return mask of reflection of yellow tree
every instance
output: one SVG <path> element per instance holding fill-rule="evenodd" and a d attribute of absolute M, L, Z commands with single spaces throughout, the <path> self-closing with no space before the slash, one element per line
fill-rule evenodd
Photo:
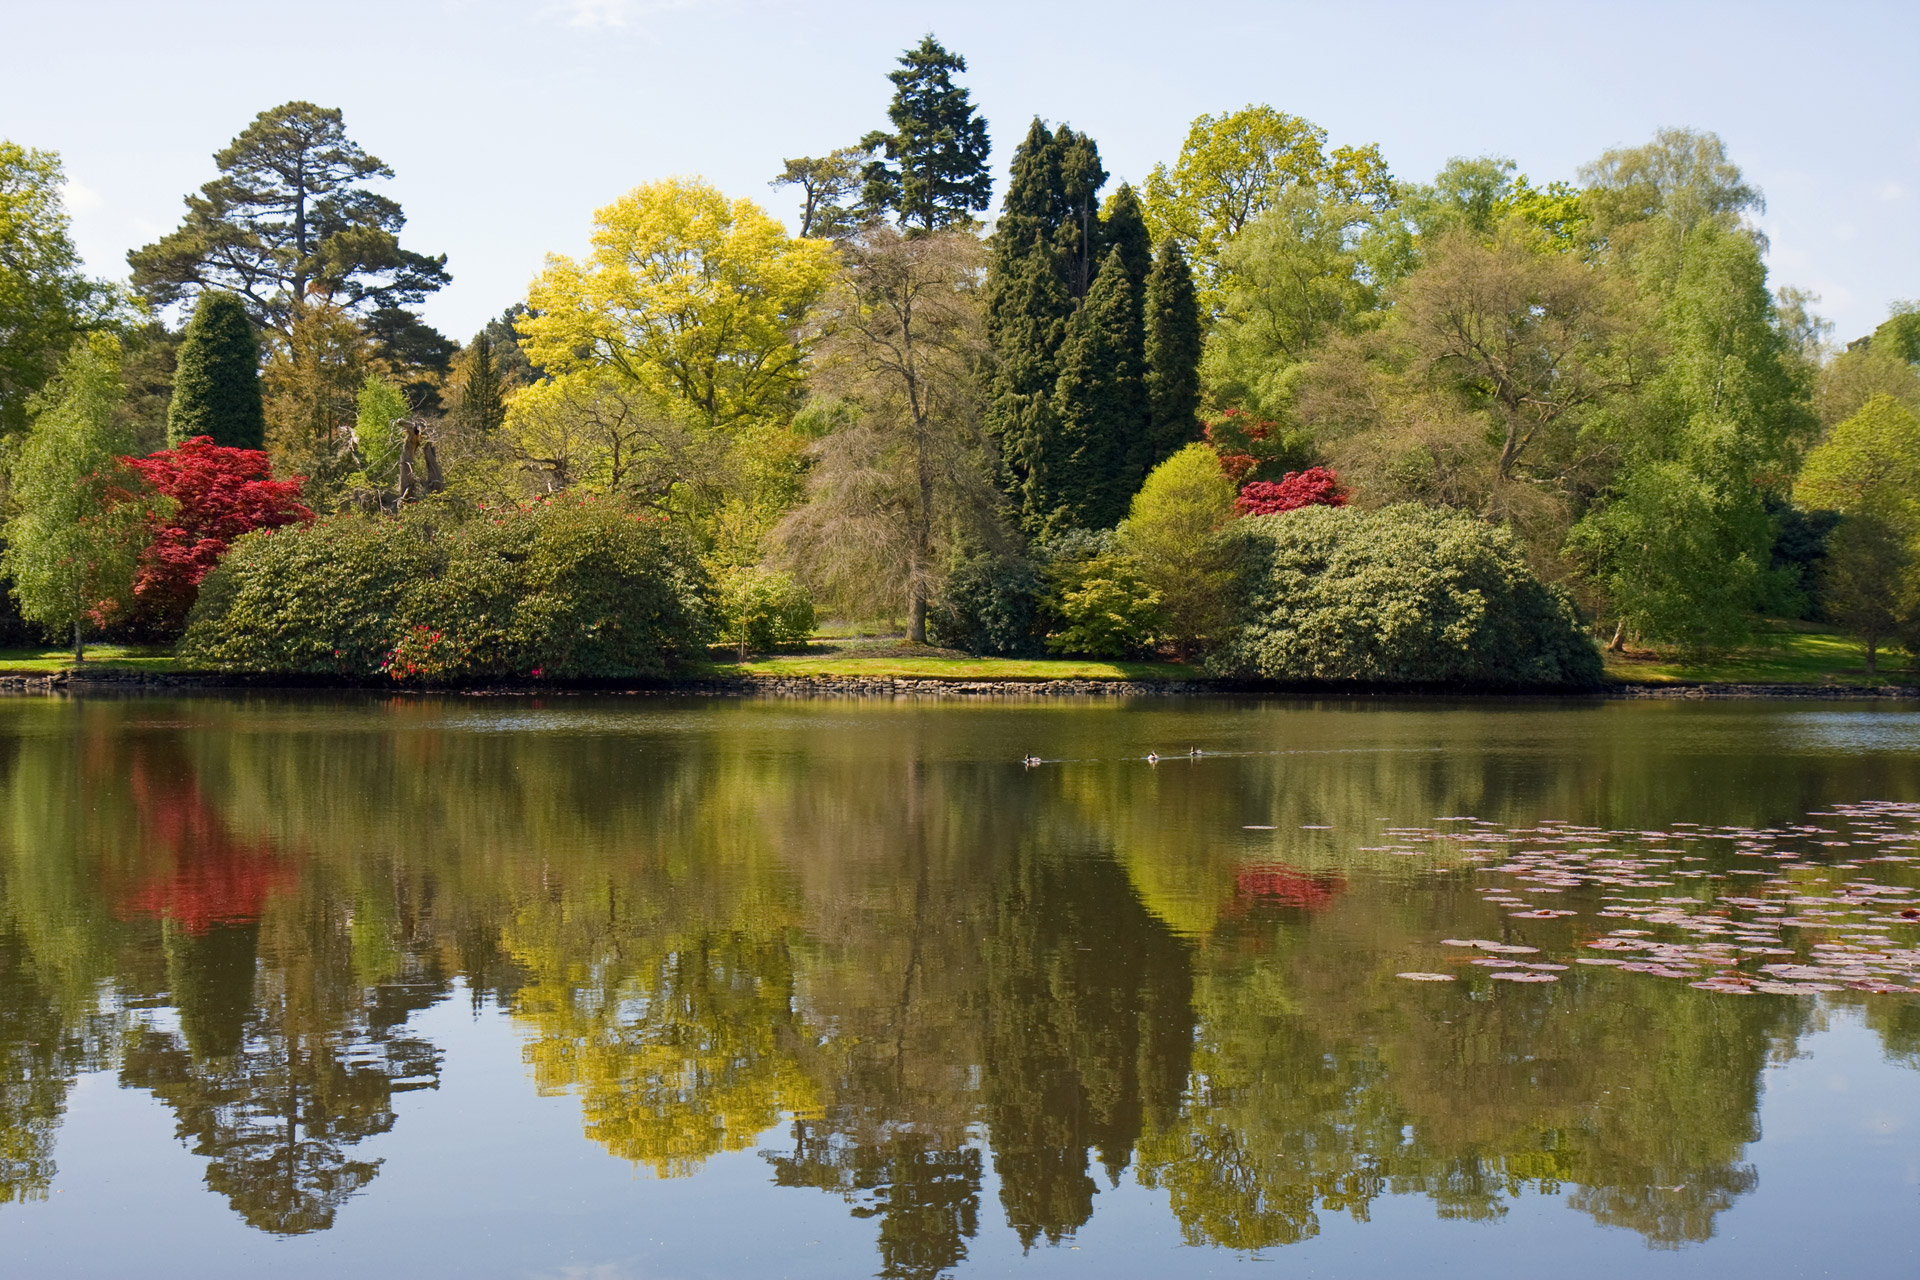
<path fill-rule="evenodd" d="M 620 1158 L 648 1164 L 662 1176 L 686 1175 L 714 1153 L 747 1148 L 785 1112 L 812 1109 L 816 1092 L 797 1059 L 802 1034 L 793 1013 L 791 965 L 783 943 L 731 935 L 676 939 L 670 949 L 638 961 L 610 956 L 593 966 L 563 960 L 558 966 L 521 952 L 534 978 L 519 994 L 515 1011 L 533 1033 L 525 1055 L 543 1092 L 573 1088 L 580 1096 L 587 1135 Z M 650 949 L 660 941 L 642 936 L 625 940 L 630 947 Z"/>

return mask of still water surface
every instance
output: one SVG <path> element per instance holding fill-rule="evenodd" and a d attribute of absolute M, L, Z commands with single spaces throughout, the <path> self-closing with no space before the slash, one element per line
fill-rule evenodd
<path fill-rule="evenodd" d="M 1309 1276 L 1915 1275 L 1920 1260 L 1920 714 L 1904 708 L 1760 703 L 945 703 L 216 697 L 112 701 L 0 700 L 0 1271 L 9 1276 L 836 1277 L 1238 1275 L 1261 1265 Z"/>

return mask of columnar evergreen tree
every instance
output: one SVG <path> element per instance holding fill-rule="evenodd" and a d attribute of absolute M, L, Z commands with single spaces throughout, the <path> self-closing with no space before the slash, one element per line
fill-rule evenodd
<path fill-rule="evenodd" d="M 1051 132 L 1036 118 L 1015 155 L 989 267 L 988 326 L 996 358 L 988 421 L 1001 446 L 1005 481 L 1029 533 L 1057 524 L 1075 481 L 1068 479 L 1082 464 L 1071 459 L 1077 446 L 1062 435 L 1054 417 L 1063 351 L 1079 301 L 1087 296 L 1102 261 L 1115 247 L 1121 250 L 1126 287 L 1121 295 L 1132 314 L 1131 332 L 1140 333 L 1140 289 L 1130 270 L 1136 263 L 1144 276 L 1147 256 L 1137 205 L 1130 192 L 1118 193 L 1107 220 L 1101 217 L 1096 193 L 1107 178 L 1093 141 L 1063 125 Z M 1143 355 L 1137 345 L 1126 353 L 1137 378 Z M 1082 516 L 1068 513 L 1065 522 L 1078 524 Z M 1093 505 L 1104 512 L 1111 505 L 1103 499 Z"/>
<path fill-rule="evenodd" d="M 1145 403 L 1140 356 L 1142 345 L 1140 314 L 1121 249 L 1111 250 L 1073 323 L 1071 334 L 1061 351 L 1053 411 L 1058 427 L 1058 453 L 1063 463 L 1050 494 L 1052 511 L 1049 523 L 1095 529 L 1109 527 L 1125 515 L 1129 499 L 1145 475 L 1135 469 L 1144 455 Z"/>
<path fill-rule="evenodd" d="M 992 182 L 987 163 L 990 148 L 985 121 L 977 115 L 967 90 L 952 83 L 953 74 L 966 71 L 965 58 L 947 51 L 930 34 L 899 58 L 901 69 L 888 74 L 896 89 L 889 113 L 895 132 L 874 131 L 861 140 L 865 149 L 883 154 L 865 167 L 863 200 L 871 209 L 896 211 L 901 225 L 926 230 L 971 224 L 973 213 L 988 208 Z"/>
<path fill-rule="evenodd" d="M 1202 335 L 1197 294 L 1187 260 L 1175 238 L 1162 239 L 1146 281 L 1144 292 L 1144 384 L 1147 403 L 1147 471 L 1199 436 L 1200 366 Z"/>
<path fill-rule="evenodd" d="M 486 330 L 482 330 L 474 340 L 458 407 L 459 420 L 469 429 L 485 433 L 495 430 L 504 422 L 505 414 L 503 378 L 493 359 L 492 340 Z"/>
<path fill-rule="evenodd" d="M 1102 215 L 1102 243 L 1107 250 L 1120 250 L 1130 283 L 1137 297 L 1143 297 L 1146 282 L 1153 264 L 1153 245 L 1138 198 L 1130 185 L 1123 182 L 1107 203 Z"/>
<path fill-rule="evenodd" d="M 264 448 L 265 420 L 259 375 L 259 350 L 254 330 L 243 301 L 229 291 L 211 290 L 202 293 L 184 333 L 177 360 L 173 397 L 168 410 L 168 441 L 175 447 L 194 437 L 209 436 L 218 446 L 259 450 Z"/>

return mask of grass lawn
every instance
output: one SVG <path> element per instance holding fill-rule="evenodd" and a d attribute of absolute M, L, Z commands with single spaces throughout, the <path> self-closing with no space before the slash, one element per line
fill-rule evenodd
<path fill-rule="evenodd" d="M 110 644 L 89 645 L 85 648 L 85 669 L 109 669 L 163 672 L 175 670 L 175 662 L 170 650 L 147 647 Z M 71 649 L 45 648 L 0 648 L 0 674 L 13 675 L 23 674 L 42 675 L 76 668 Z"/>
<path fill-rule="evenodd" d="M 1050 659 L 1015 659 L 938 656 L 850 656 L 831 654 L 779 656 L 712 664 L 713 675 L 870 677 L 875 678 L 1165 680 L 1197 678 L 1198 670 L 1177 663 Z"/>
<path fill-rule="evenodd" d="M 1876 673 L 1870 677 L 1865 670 L 1863 649 L 1857 642 L 1837 634 L 1809 629 L 1803 624 L 1784 623 L 1751 646 L 1718 659 L 1692 663 L 1640 652 L 1605 655 L 1607 675 L 1616 680 L 1641 683 L 1668 683 L 1678 681 L 1729 683 L 1849 684 L 1876 685 L 1910 683 L 1920 679 L 1901 654 L 1881 652 Z"/>

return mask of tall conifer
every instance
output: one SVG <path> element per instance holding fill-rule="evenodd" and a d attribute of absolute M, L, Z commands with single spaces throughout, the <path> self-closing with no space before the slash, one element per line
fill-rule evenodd
<path fill-rule="evenodd" d="M 265 423 L 258 368 L 258 343 L 244 303 L 233 293 L 212 290 L 202 293 L 184 333 L 177 360 L 173 397 L 168 411 L 168 440 L 175 446 L 197 436 L 209 436 L 220 446 L 253 449 L 264 449 Z"/>
<path fill-rule="evenodd" d="M 1037 117 L 1014 155 L 1011 176 L 993 239 L 988 285 L 988 325 L 996 361 L 988 420 L 1001 446 L 1007 487 L 1029 532 L 1038 532 L 1053 522 L 1072 464 L 1053 415 L 1062 346 L 1068 339 L 1075 308 L 1088 291 L 1109 239 L 1095 197 L 1106 176 L 1093 140 L 1063 125 L 1050 132 Z"/>
<path fill-rule="evenodd" d="M 1177 241 L 1169 237 L 1161 242 L 1146 280 L 1144 303 L 1144 386 L 1147 403 L 1146 455 L 1140 462 L 1145 472 L 1199 436 L 1200 363 L 1202 338 L 1198 301 L 1189 264 Z"/>
<path fill-rule="evenodd" d="M 1136 298 L 1143 298 L 1146 282 L 1153 265 L 1153 245 L 1137 195 L 1129 184 L 1122 183 L 1108 202 L 1102 218 L 1102 244 L 1106 250 L 1118 249 L 1121 253 Z"/>
<path fill-rule="evenodd" d="M 863 148 L 884 153 L 863 170 L 863 201 L 869 208 L 896 210 L 901 226 L 928 230 L 972 223 L 971 213 L 988 208 L 992 182 L 987 163 L 990 147 L 986 124 L 972 105 L 968 90 L 953 83 L 953 74 L 966 71 L 965 58 L 947 51 L 930 34 L 899 58 L 901 69 L 888 74 L 896 89 L 889 113 L 895 132 L 874 131 L 861 140 Z"/>
<path fill-rule="evenodd" d="M 470 429 L 484 433 L 492 431 L 502 424 L 505 417 L 503 380 L 493 359 L 492 340 L 484 328 L 474 339 L 468 363 L 458 411 L 461 422 Z"/>
<path fill-rule="evenodd" d="M 1139 310 L 1119 247 L 1109 252 L 1074 322 L 1072 332 L 1059 357 L 1060 372 L 1052 408 L 1058 424 L 1058 455 L 1064 463 L 1056 480 L 1050 477 L 1051 523 L 1092 529 L 1110 527 L 1125 515 L 1129 500 L 1145 473 L 1138 469 L 1146 420 L 1140 353 L 1142 343 Z"/>

